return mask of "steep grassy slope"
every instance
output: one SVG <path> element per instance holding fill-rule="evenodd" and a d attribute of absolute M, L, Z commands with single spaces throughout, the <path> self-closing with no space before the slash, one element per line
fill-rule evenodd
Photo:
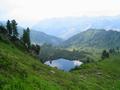
<path fill-rule="evenodd" d="M 59 86 L 51 81 L 50 80 L 48 81 L 43 79 L 43 76 L 42 77 L 41 74 L 42 72 L 42 75 L 45 75 L 46 74 L 46 70 L 50 70 L 50 68 L 47 68 L 49 67 L 43 65 L 38 61 L 32 57 L 31 58 L 29 54 L 28 56 L 26 52 L 26 54 L 22 52 L 16 48 L 12 45 L 11 44 L 9 45 L 5 44 L 0 42 L 0 88 L 4 90 L 37 90 L 38 88 L 42 90 L 52 90 L 56 89 L 55 90 L 59 88 Z"/>
<path fill-rule="evenodd" d="M 108 59 L 98 62 L 90 64 L 87 64 L 80 67 L 77 71 L 73 71 L 73 73 L 78 75 L 79 74 L 83 77 L 84 81 L 88 82 L 88 84 L 92 86 L 93 84 L 96 87 L 96 86 L 100 88 L 97 88 L 94 90 L 120 90 L 120 56 L 119 56 L 120 54 L 115 54 L 117 55 L 113 55 Z"/>
<path fill-rule="evenodd" d="M 42 64 L 35 58 L 26 53 L 21 51 L 14 46 L 13 44 L 9 43 L 3 43 L 1 40 L 0 43 L 0 90 L 119 90 L 120 88 L 120 64 L 119 55 L 113 56 L 106 60 L 95 63 L 88 64 L 81 66 L 78 70 L 71 72 L 65 72 L 57 70 L 58 69 L 51 68 L 47 66 Z"/>
<path fill-rule="evenodd" d="M 62 71 L 56 70 L 58 69 L 51 68 L 47 66 L 42 64 L 36 59 L 26 53 L 23 52 L 16 48 L 13 44 L 9 43 L 4 43 L 0 41 L 0 89 L 3 90 L 78 90 L 82 87 L 80 87 L 83 82 L 79 81 L 81 80 L 81 78 L 77 79 L 78 76 L 74 75 L 73 75 L 70 73 L 66 73 Z M 79 84 L 75 84 L 78 82 L 79 82 Z"/>

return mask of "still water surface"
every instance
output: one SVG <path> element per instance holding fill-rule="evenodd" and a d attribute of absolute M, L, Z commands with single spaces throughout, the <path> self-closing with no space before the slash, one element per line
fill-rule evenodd
<path fill-rule="evenodd" d="M 73 60 L 73 61 L 62 58 L 59 59 L 50 61 L 46 61 L 45 64 L 51 66 L 52 67 L 56 67 L 61 70 L 68 71 L 69 71 L 77 66 L 79 66 L 83 63 L 82 62 L 75 60 Z"/>

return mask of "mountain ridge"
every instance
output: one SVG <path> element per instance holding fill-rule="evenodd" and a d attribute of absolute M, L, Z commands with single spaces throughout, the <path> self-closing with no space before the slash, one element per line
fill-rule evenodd
<path fill-rule="evenodd" d="M 85 29 L 93 28 L 100 29 L 102 28 L 107 30 L 111 29 L 120 30 L 120 24 L 119 26 L 120 20 L 120 15 L 116 15 L 118 16 L 98 16 L 90 17 L 86 16 L 78 17 L 69 17 L 59 18 L 55 18 L 43 20 L 39 22 L 31 28 L 37 29 L 46 33 L 50 35 L 56 36 L 64 39 L 67 39 L 78 33 L 87 30 Z"/>
<path fill-rule="evenodd" d="M 69 47 L 73 46 L 78 47 L 88 47 L 103 48 L 111 48 L 118 47 L 120 44 L 120 40 L 119 42 L 120 38 L 120 32 L 112 30 L 105 31 L 107 30 L 104 29 L 89 29 L 85 31 L 77 34 L 70 38 L 64 42 L 64 46 Z"/>
<path fill-rule="evenodd" d="M 41 45 L 46 43 L 47 44 L 56 45 L 54 46 L 61 44 L 63 41 L 63 39 L 50 35 L 47 34 L 43 32 L 32 29 L 30 29 L 30 34 L 32 43 L 36 43 Z M 20 33 L 20 37 L 23 33 L 24 28 L 19 26 L 18 27 L 18 32 Z"/>

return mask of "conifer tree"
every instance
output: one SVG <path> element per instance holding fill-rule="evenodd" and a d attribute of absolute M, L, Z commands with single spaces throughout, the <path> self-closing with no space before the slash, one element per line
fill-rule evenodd
<path fill-rule="evenodd" d="M 9 35 L 10 37 L 12 34 L 12 26 L 10 21 L 8 19 L 6 27 Z"/>
<path fill-rule="evenodd" d="M 30 29 L 28 28 L 26 29 L 27 35 L 27 42 L 29 49 L 31 44 L 30 37 Z"/>
<path fill-rule="evenodd" d="M 26 47 L 26 48 L 30 49 L 31 42 L 30 41 L 30 29 L 28 27 L 27 29 L 23 31 L 23 35 L 22 39 L 24 44 Z"/>
<path fill-rule="evenodd" d="M 13 33 L 13 37 L 17 38 L 18 36 L 17 26 L 17 22 L 14 20 L 11 21 Z"/>

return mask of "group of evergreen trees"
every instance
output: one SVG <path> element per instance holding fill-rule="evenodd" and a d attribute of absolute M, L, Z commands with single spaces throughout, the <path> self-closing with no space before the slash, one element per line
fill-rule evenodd
<path fill-rule="evenodd" d="M 6 25 L 6 29 L 9 36 L 12 37 L 13 40 L 17 39 L 19 34 L 18 33 L 17 26 L 17 22 L 15 20 L 9 21 L 11 20 L 8 20 Z"/>
<path fill-rule="evenodd" d="M 114 54 L 119 53 L 119 47 L 115 47 L 117 48 L 111 48 L 107 51 L 108 50 L 103 50 L 101 57 L 101 59 L 109 58 L 110 54 Z"/>
<path fill-rule="evenodd" d="M 0 25 L 0 33 L 4 33 L 3 34 L 8 36 L 12 38 L 13 39 L 17 39 L 18 37 L 17 24 L 18 23 L 14 20 L 10 21 L 11 20 L 8 20 L 6 26 L 2 25 Z"/>
<path fill-rule="evenodd" d="M 21 44 L 23 44 L 23 45 L 26 49 L 28 51 L 32 53 L 33 54 L 37 54 L 38 55 L 40 51 L 40 46 L 36 44 L 37 45 L 31 44 L 30 35 L 30 29 L 28 28 L 23 30 L 23 34 L 21 38 L 20 39 L 17 27 L 18 24 L 17 23 L 15 20 L 10 21 L 9 19 L 6 24 L 7 25 L 0 25 L 0 35 L 3 35 L 6 39 L 7 37 L 10 41 L 15 42 L 19 43 L 18 42 Z"/>

